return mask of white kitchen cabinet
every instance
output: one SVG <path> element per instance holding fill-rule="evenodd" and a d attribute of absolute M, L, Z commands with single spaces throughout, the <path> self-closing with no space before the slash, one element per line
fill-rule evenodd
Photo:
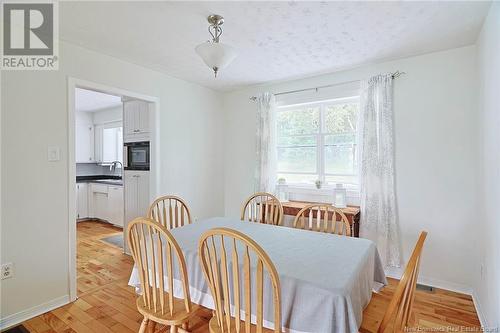
<path fill-rule="evenodd" d="M 139 171 L 125 170 L 124 178 L 125 210 L 125 227 L 132 220 L 137 217 L 146 216 L 150 203 L 149 188 L 149 171 Z"/>
<path fill-rule="evenodd" d="M 124 132 L 123 134 L 124 138 L 124 142 L 132 142 L 147 141 L 149 140 L 150 126 L 150 120 L 149 103 L 144 101 L 136 100 L 124 101 L 123 111 L 124 113 L 123 122 Z"/>
<path fill-rule="evenodd" d="M 89 217 L 88 206 L 88 184 L 86 183 L 77 183 L 76 186 L 76 213 L 77 219 L 81 219 Z"/>
<path fill-rule="evenodd" d="M 90 205 L 91 209 L 90 213 L 90 217 L 97 218 L 104 220 L 108 220 L 109 216 L 108 211 L 108 185 L 102 184 L 90 183 Z"/>
<path fill-rule="evenodd" d="M 90 199 L 89 212 L 89 217 L 107 221 L 112 224 L 123 227 L 124 215 L 124 197 L 123 186 L 102 184 L 98 183 L 91 183 L 89 186 Z"/>
<path fill-rule="evenodd" d="M 124 226 L 124 199 L 123 186 L 114 186 L 108 185 L 108 221 L 113 224 L 122 227 Z"/>
<path fill-rule="evenodd" d="M 149 185 L 149 171 L 139 171 L 125 170 L 123 179 L 124 181 L 125 211 L 124 230 L 126 230 L 129 222 L 138 217 L 146 216 L 150 204 Z M 125 245 L 125 253 L 130 253 L 127 243 Z"/>
<path fill-rule="evenodd" d="M 89 124 L 80 124 L 76 123 L 75 140 L 76 145 L 75 149 L 75 153 L 76 163 L 87 163 L 95 161 L 94 156 L 94 126 Z"/>
<path fill-rule="evenodd" d="M 138 108 L 139 118 L 137 127 L 138 133 L 149 133 L 150 131 L 150 126 L 149 122 L 150 118 L 149 113 L 149 103 L 147 102 L 140 101 Z"/>

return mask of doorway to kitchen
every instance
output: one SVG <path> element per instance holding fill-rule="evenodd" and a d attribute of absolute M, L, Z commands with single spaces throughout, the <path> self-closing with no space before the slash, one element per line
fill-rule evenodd
<path fill-rule="evenodd" d="M 76 79 L 70 79 L 68 88 L 69 140 L 68 156 L 70 184 L 68 199 L 70 258 L 69 268 L 70 296 L 72 301 L 80 295 L 101 287 L 112 280 L 121 279 L 128 273 L 114 270 L 113 260 L 123 260 L 122 253 L 128 253 L 126 241 L 126 223 L 137 217 L 146 215 L 149 203 L 156 193 L 156 181 L 155 152 L 158 147 L 156 138 L 159 132 L 156 126 L 158 102 L 155 98 Z"/>

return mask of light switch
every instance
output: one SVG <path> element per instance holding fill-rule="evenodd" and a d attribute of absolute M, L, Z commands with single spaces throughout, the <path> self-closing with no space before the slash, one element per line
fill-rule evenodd
<path fill-rule="evenodd" d="M 48 148 L 48 161 L 52 161 L 51 162 L 60 160 L 60 149 L 59 147 L 51 146 L 49 147 Z"/>

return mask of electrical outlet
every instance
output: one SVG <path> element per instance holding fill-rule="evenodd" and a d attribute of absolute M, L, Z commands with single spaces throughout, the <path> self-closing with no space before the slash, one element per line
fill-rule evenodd
<path fill-rule="evenodd" d="M 5 263 L 7 264 L 2 264 L 1 269 L 1 280 L 12 278 L 14 274 L 14 270 L 13 263 Z"/>

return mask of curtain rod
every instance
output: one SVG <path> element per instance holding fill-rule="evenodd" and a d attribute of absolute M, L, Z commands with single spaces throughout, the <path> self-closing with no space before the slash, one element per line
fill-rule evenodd
<path fill-rule="evenodd" d="M 353 80 L 351 81 L 343 82 L 332 84 L 326 85 L 310 88 L 301 89 L 289 91 L 275 93 L 274 96 L 276 96 L 294 93 L 302 92 L 306 91 L 315 90 L 332 87 L 335 86 L 347 84 L 351 83 L 360 82 L 360 80 Z M 391 75 L 392 79 L 398 78 L 402 75 L 406 74 L 406 72 L 402 72 L 398 71 L 392 73 Z M 250 100 L 254 101 L 258 100 L 256 96 L 253 96 L 249 98 Z"/>

